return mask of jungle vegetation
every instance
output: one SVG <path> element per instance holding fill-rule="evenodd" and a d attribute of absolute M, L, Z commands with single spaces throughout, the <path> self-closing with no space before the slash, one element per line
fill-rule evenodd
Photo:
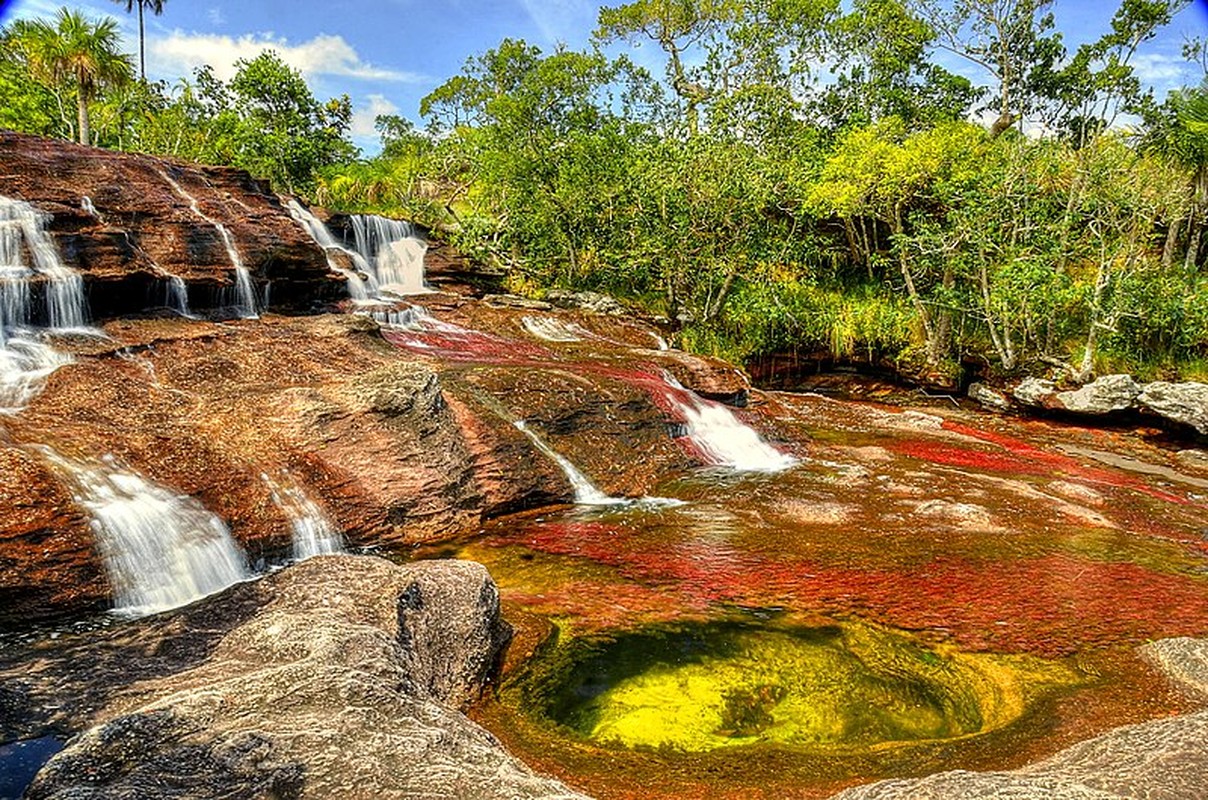
<path fill-rule="evenodd" d="M 1104 37 L 1069 50 L 1045 0 L 638 0 L 600 10 L 591 49 L 546 51 L 512 38 L 472 58 L 421 102 L 422 128 L 399 116 L 379 117 L 382 153 L 361 159 L 349 140 L 349 98 L 318 101 L 300 76 L 270 52 L 242 63 L 229 83 L 205 68 L 172 86 L 133 79 L 132 59 L 118 53 L 123 69 L 80 71 L 43 56 L 56 24 L 13 23 L 0 34 L 0 127 L 243 168 L 332 209 L 413 218 L 504 273 L 511 290 L 537 296 L 551 287 L 604 291 L 668 322 L 684 347 L 745 361 L 781 352 L 893 365 L 902 372 L 944 380 L 969 363 L 1000 374 L 1047 372 L 1077 381 L 1113 370 L 1166 378 L 1208 378 L 1208 242 L 1208 81 L 1156 98 L 1136 74 L 1137 55 L 1189 0 L 1122 0 Z M 656 49 L 664 68 L 652 74 L 625 55 L 636 45 Z M 1206 76 L 1208 59 L 1203 41 L 1189 41 L 1184 56 Z M 943 65 L 968 64 L 974 81 Z"/>

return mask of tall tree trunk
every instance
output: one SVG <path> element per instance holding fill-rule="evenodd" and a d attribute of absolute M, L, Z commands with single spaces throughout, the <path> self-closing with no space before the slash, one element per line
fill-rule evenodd
<path fill-rule="evenodd" d="M 1179 230 L 1181 226 L 1182 219 L 1172 219 L 1169 224 L 1166 238 L 1164 244 L 1161 261 L 1163 271 L 1168 271 L 1172 268 L 1177 244 Z"/>
<path fill-rule="evenodd" d="M 78 91 L 77 96 L 77 111 L 78 123 L 79 143 L 85 145 L 90 145 L 90 131 L 87 102 L 83 91 Z"/>
<path fill-rule="evenodd" d="M 909 298 L 918 315 L 927 343 L 927 361 L 929 366 L 933 366 L 939 362 L 935 340 L 934 328 L 931 322 L 926 305 L 922 301 L 915 286 L 910 268 L 909 261 L 903 241 L 904 227 L 901 210 L 901 204 L 895 206 L 891 222 L 892 232 L 896 237 L 895 245 L 898 249 L 900 270 L 904 280 Z"/>
<path fill-rule="evenodd" d="M 139 39 L 140 73 L 140 81 L 146 83 L 145 66 L 145 38 L 144 15 L 144 5 L 143 0 L 138 0 Z"/>
<path fill-rule="evenodd" d="M 1193 218 L 1190 222 L 1190 230 L 1189 239 L 1184 264 L 1184 268 L 1186 272 L 1190 273 L 1195 270 L 1198 260 L 1198 253 L 1200 246 L 1202 230 L 1202 226 L 1197 219 Z"/>
<path fill-rule="evenodd" d="M 995 321 L 995 316 L 989 288 L 988 272 L 983 258 L 979 271 L 979 280 L 987 326 L 993 346 L 999 357 L 1004 370 L 1010 372 L 1016 368 L 1016 358 L 1011 336 L 1009 323 L 1004 319 L 1001 332 Z"/>

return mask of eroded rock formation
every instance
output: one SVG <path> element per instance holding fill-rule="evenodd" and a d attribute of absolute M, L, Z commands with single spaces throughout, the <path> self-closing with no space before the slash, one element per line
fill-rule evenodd
<path fill-rule="evenodd" d="M 883 781 L 839 793 L 833 800 L 969 800 L 973 798 L 1052 798 L 1056 800 L 1117 800 L 1128 797 L 1143 797 L 1158 800 L 1184 800 L 1199 796 L 1208 779 L 1208 757 L 1203 744 L 1208 733 L 1208 710 L 1122 727 L 1066 749 L 1049 758 L 1016 770 L 999 772 L 949 771 L 917 779 Z M 1179 685 L 1203 698 L 1208 698 L 1208 641 L 1186 638 L 1158 640 L 1141 651 Z"/>
<path fill-rule="evenodd" d="M 49 228 L 66 265 L 82 272 L 95 319 L 138 313 L 163 304 L 168 279 L 174 275 L 187 283 L 191 307 L 205 309 L 221 305 L 234 288 L 234 264 L 218 225 L 225 228 L 261 297 L 268 290 L 271 307 L 282 310 L 308 310 L 343 297 L 343 278 L 330 272 L 323 253 L 291 218 L 267 185 L 236 169 L 196 165 L 163 158 L 104 150 L 0 131 L 0 196 L 26 201 L 52 217 Z"/>
<path fill-rule="evenodd" d="M 38 682 L 9 663 L 4 671 L 6 685 L 29 685 L 25 703 L 72 705 L 76 723 L 89 726 L 44 768 L 26 795 L 32 800 L 86 796 L 93 798 L 348 797 L 581 798 L 559 782 L 537 775 L 505 752 L 495 738 L 458 712 L 482 691 L 510 634 L 500 618 L 496 588 L 483 567 L 469 562 L 425 562 L 401 567 L 369 557 L 331 556 L 313 559 L 252 584 L 243 584 L 180 612 L 142 622 L 42 655 Z M 106 664 L 104 671 L 82 674 L 83 663 Z"/>

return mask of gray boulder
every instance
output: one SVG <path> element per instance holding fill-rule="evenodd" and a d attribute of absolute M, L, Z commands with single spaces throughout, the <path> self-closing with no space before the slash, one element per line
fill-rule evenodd
<path fill-rule="evenodd" d="M 552 303 L 511 294 L 487 294 L 482 297 L 482 302 L 495 307 L 514 308 L 545 311 L 553 309 Z"/>
<path fill-rule="evenodd" d="M 1012 391 L 1014 398 L 1025 405 L 1036 407 L 1043 407 L 1051 404 L 1052 398 L 1056 392 L 1055 384 L 1051 380 L 1029 377 L 1020 382 Z"/>
<path fill-rule="evenodd" d="M 1009 409 L 1011 405 L 1010 400 L 1002 393 L 989 387 L 982 383 L 973 383 L 968 387 L 967 396 L 971 399 L 988 408 L 1001 411 Z"/>
<path fill-rule="evenodd" d="M 624 307 L 615 299 L 606 295 L 589 291 L 574 292 L 566 290 L 552 289 L 545 293 L 545 300 L 555 306 L 563 308 L 576 308 L 602 314 L 618 316 L 627 314 Z"/>
<path fill-rule="evenodd" d="M 27 793 L 31 800 L 82 798 L 346 798 L 581 798 L 558 781 L 536 774 L 507 753 L 495 738 L 465 717 L 458 709 L 480 693 L 510 633 L 499 617 L 496 588 L 482 566 L 468 562 L 423 562 L 401 566 L 374 557 L 319 557 L 200 603 L 167 623 L 154 620 L 123 630 L 124 662 L 157 659 L 151 676 L 111 692 L 88 728 L 46 764 Z M 208 626 L 208 644 L 198 652 L 196 626 Z"/>
<path fill-rule="evenodd" d="M 1103 376 L 1075 390 L 1057 393 L 1056 399 L 1065 410 L 1076 413 L 1092 415 L 1102 415 L 1131 408 L 1143 389 L 1131 376 L 1123 374 L 1115 374 Z"/>
<path fill-rule="evenodd" d="M 1138 404 L 1166 419 L 1192 427 L 1202 434 L 1208 435 L 1208 384 L 1192 382 L 1176 383 L 1159 381 L 1145 385 L 1144 389 L 1137 399 Z"/>

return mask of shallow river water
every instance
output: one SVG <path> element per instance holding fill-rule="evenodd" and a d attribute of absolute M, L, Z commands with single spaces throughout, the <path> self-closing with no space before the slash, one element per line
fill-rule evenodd
<path fill-rule="evenodd" d="M 997 769 L 1017 766 L 1115 726 L 1181 712 L 1188 704 L 1133 650 L 1156 637 L 1208 634 L 1208 469 L 1202 451 L 1154 443 L 1140 435 L 1002 418 L 949 408 L 910 411 L 786 394 L 772 396 L 761 409 L 786 441 L 797 441 L 800 464 L 773 474 L 704 469 L 654 489 L 683 503 L 573 508 L 500 520 L 466 543 L 431 551 L 482 561 L 500 584 L 506 615 L 518 628 L 502 683 L 475 715 L 523 759 L 601 797 L 812 797 L 879 777 L 917 775 L 952 768 Z"/>

